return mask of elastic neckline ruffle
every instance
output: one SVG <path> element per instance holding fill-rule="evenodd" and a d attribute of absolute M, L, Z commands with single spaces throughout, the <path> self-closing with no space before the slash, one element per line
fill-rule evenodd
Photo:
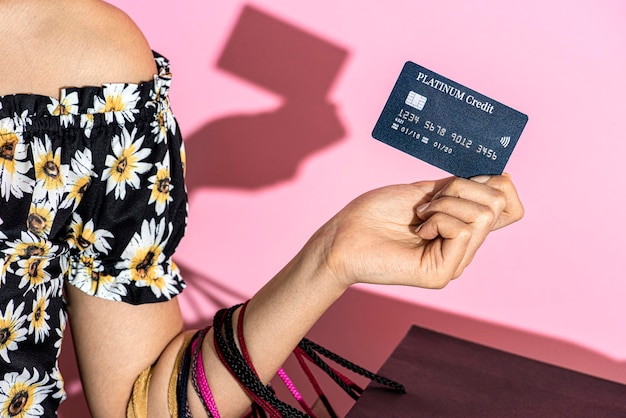
<path fill-rule="evenodd" d="M 35 128 L 39 125 L 74 125 L 82 119 L 88 118 L 97 122 L 101 120 L 105 122 L 115 120 L 110 114 L 121 112 L 139 113 L 151 103 L 156 105 L 167 99 L 171 77 L 169 61 L 157 52 L 153 51 L 157 72 L 152 79 L 137 83 L 107 83 L 97 86 L 70 87 L 61 89 L 58 98 L 46 95 L 22 93 L 0 96 L 0 130 L 20 130 L 27 125 Z"/>

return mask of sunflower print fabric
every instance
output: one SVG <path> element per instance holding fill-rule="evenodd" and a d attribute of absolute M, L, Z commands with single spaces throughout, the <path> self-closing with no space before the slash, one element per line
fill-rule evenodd
<path fill-rule="evenodd" d="M 59 98 L 22 94 L 0 97 L 0 417 L 23 418 L 55 416 L 59 404 L 64 398 L 63 381 L 58 368 L 58 357 L 66 321 L 63 287 L 68 283 L 91 295 L 110 300 L 139 304 L 169 300 L 183 290 L 184 284 L 171 257 L 184 232 L 187 214 L 187 198 L 183 181 L 185 156 L 180 133 L 169 106 L 168 93 L 171 78 L 167 60 L 154 53 L 159 72 L 152 80 L 138 84 L 108 84 L 100 86 L 63 89 Z"/>

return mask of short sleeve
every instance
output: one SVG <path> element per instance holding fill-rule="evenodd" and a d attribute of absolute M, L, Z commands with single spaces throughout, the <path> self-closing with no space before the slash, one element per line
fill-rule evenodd
<path fill-rule="evenodd" d="M 59 234 L 64 234 L 69 250 L 68 282 L 89 295 L 136 304 L 149 303 L 168 300 L 180 293 L 185 286 L 178 269 L 171 258 L 185 231 L 188 211 L 184 177 L 184 148 L 181 135 L 169 105 L 168 91 L 171 78 L 166 60 L 155 54 L 160 73 L 150 82 L 139 84 L 110 84 L 91 90 L 83 88 L 65 92 L 66 97 L 76 92 L 77 114 L 71 121 L 75 129 L 66 130 L 66 142 L 68 191 L 61 205 L 66 212 L 63 227 L 58 226 Z"/>

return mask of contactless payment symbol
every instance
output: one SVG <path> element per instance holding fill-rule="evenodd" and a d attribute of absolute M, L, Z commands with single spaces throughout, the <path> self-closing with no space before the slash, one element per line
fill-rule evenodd
<path fill-rule="evenodd" d="M 424 96 L 417 93 L 413 91 L 410 91 L 407 96 L 405 103 L 406 104 L 418 110 L 422 110 L 428 98 Z"/>

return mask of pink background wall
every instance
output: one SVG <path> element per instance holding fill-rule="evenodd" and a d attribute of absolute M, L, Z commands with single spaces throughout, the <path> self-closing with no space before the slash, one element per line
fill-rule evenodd
<path fill-rule="evenodd" d="M 300 3 L 288 0 L 147 2 L 115 0 L 141 26 L 154 49 L 169 57 L 173 68 L 173 107 L 185 135 L 189 158 L 191 223 L 176 260 L 185 272 L 191 288 L 182 298 L 186 320 L 193 326 L 210 318 L 217 307 L 246 299 L 290 259 L 317 227 L 359 193 L 386 184 L 441 177 L 447 174 L 372 139 L 370 133 L 404 61 L 411 60 L 530 115 L 529 122 L 507 168 L 515 180 L 528 213 L 522 222 L 492 235 L 462 277 L 442 291 L 371 286 L 352 289 L 313 330 L 314 339 L 376 370 L 413 323 L 626 383 L 626 337 L 621 319 L 626 318 L 624 256 L 626 190 L 623 171 L 626 148 L 626 3 L 619 1 L 411 1 L 377 2 L 320 0 Z M 74 394 L 79 390 L 72 372 L 68 372 L 68 390 Z M 67 411 L 80 407 L 75 395 L 65 407 Z"/>

